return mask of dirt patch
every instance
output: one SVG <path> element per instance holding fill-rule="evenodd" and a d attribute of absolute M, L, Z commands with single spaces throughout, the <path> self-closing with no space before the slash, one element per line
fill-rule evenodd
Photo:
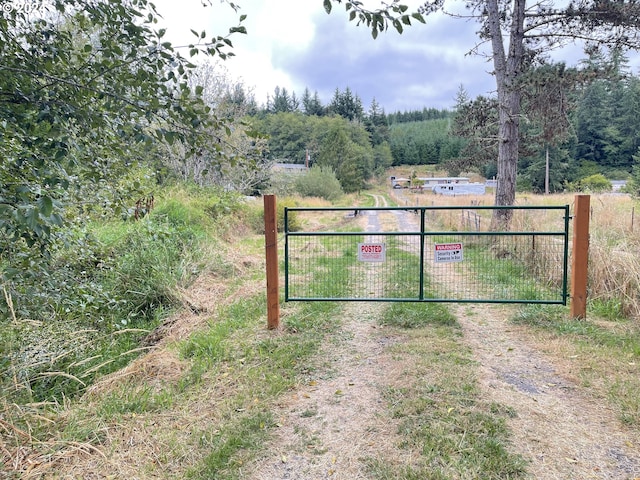
<path fill-rule="evenodd" d="M 252 480 L 279 479 L 308 479 L 325 478 L 349 480 L 370 478 L 367 474 L 367 458 L 385 458 L 410 464 L 409 453 L 396 450 L 396 423 L 389 421 L 385 403 L 381 396 L 381 390 L 407 367 L 398 365 L 386 351 L 386 347 L 396 339 L 386 336 L 386 329 L 376 325 L 381 305 L 349 303 L 343 312 L 343 342 L 327 345 L 323 355 L 328 362 L 324 377 L 313 380 L 282 402 L 277 413 L 278 430 L 266 450 L 270 454 L 246 469 L 253 473 L 245 477 Z"/>

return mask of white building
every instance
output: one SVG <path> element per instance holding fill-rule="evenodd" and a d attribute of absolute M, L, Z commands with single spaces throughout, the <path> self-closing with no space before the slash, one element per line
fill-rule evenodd
<path fill-rule="evenodd" d="M 433 193 L 437 194 L 448 195 L 470 195 L 472 194 L 481 195 L 485 194 L 485 185 L 482 183 L 461 183 L 459 184 L 450 184 L 434 185 L 432 188 Z"/>

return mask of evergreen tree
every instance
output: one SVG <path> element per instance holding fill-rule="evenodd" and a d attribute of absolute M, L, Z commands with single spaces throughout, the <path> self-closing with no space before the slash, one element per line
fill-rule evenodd
<path fill-rule="evenodd" d="M 335 89 L 334 95 L 330 103 L 328 108 L 330 112 L 352 121 L 359 121 L 363 120 L 364 112 L 361 99 L 356 95 L 352 93 L 351 89 L 347 87 L 344 92 L 340 92 L 338 88 Z"/>
<path fill-rule="evenodd" d="M 388 141 L 389 136 L 389 132 L 384 111 L 377 102 L 374 96 L 367 115 L 365 119 L 365 127 L 371 136 L 371 142 L 374 147 Z"/>
<path fill-rule="evenodd" d="M 305 88 L 302 99 L 302 104 L 303 112 L 307 115 L 313 115 L 320 116 L 324 115 L 325 110 L 321 102 L 317 91 L 315 91 L 313 96 L 311 96 L 309 89 Z"/>

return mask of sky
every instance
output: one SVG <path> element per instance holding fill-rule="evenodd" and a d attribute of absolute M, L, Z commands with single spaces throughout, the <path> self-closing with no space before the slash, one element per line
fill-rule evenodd
<path fill-rule="evenodd" d="M 230 37 L 235 55 L 220 63 L 230 77 L 252 91 L 258 104 L 264 104 L 276 87 L 285 88 L 300 98 L 307 87 L 312 94 L 316 91 L 324 105 L 328 104 L 337 88 L 342 92 L 348 87 L 362 100 L 365 110 L 369 109 L 373 100 L 388 113 L 426 108 L 451 109 L 455 106 L 456 96 L 462 87 L 470 97 L 495 94 L 495 79 L 491 74 L 492 64 L 486 57 L 468 54 L 478 41 L 477 23 L 436 14 L 426 17 L 426 25 L 415 21 L 401 35 L 391 28 L 374 40 L 368 28 L 349 21 L 343 5 L 335 4 L 331 14 L 325 13 L 322 0 L 233 0 L 240 8 L 237 13 L 226 3 L 220 0 L 211 0 L 211 6 L 202 7 L 202 0 L 154 0 L 155 4 L 166 25 L 168 39 L 175 45 L 184 45 L 198 41 L 190 30 L 207 31 L 207 39 L 214 35 L 226 35 L 230 27 L 237 25 L 239 14 L 248 15 L 243 24 L 247 30 L 247 35 L 235 34 Z M 581 58 L 581 50 L 577 47 L 564 52 L 569 65 Z M 408 0 L 402 3 L 415 6 L 421 1 Z"/>

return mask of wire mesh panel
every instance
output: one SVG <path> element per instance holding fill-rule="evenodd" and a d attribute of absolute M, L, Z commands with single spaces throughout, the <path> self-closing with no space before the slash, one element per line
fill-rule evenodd
<path fill-rule="evenodd" d="M 425 237 L 428 253 L 425 258 L 424 275 L 429 278 L 426 296 L 433 300 L 479 302 L 518 303 L 563 303 L 565 294 L 562 281 L 562 277 L 565 242 L 556 235 L 522 234 L 503 234 L 497 235 L 471 235 L 465 234 L 429 235 Z M 554 282 L 554 277 L 559 277 L 560 283 Z M 550 272 L 545 269 L 555 270 Z"/>
<path fill-rule="evenodd" d="M 413 236 L 345 234 L 330 234 L 328 235 L 291 235 L 288 240 L 287 291 L 289 300 L 302 299 L 380 300 L 389 299 L 404 299 L 409 292 L 397 288 L 397 284 L 409 285 L 413 284 L 413 291 L 408 295 L 418 300 L 420 293 L 420 285 L 416 280 L 420 275 L 420 261 L 415 252 L 419 251 L 420 236 Z"/>
<path fill-rule="evenodd" d="M 445 302 L 532 303 L 566 303 L 569 213 L 568 207 L 509 207 L 510 231 L 495 231 L 491 227 L 493 211 L 502 207 L 467 207 L 372 207 L 364 209 L 316 208 L 285 209 L 285 300 L 422 301 Z M 305 217 L 301 223 L 314 225 L 314 231 L 288 231 L 289 212 L 298 212 Z M 338 212 L 331 220 L 332 227 L 339 226 L 339 231 L 328 231 L 315 216 Z"/>

